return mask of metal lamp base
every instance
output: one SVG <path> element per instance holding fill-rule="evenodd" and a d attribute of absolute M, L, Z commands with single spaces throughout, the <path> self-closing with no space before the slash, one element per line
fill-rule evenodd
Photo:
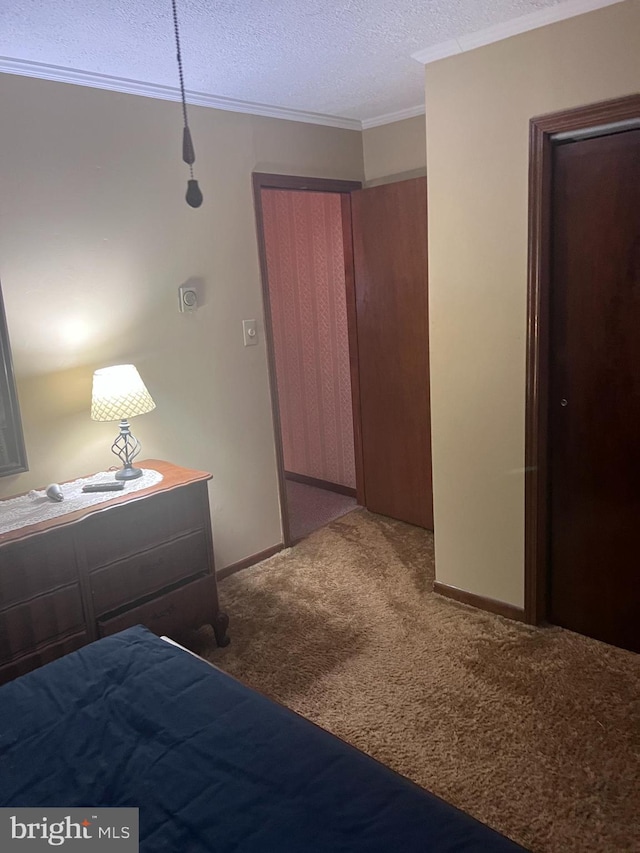
<path fill-rule="evenodd" d="M 126 466 L 118 470 L 115 474 L 115 480 L 132 480 L 141 477 L 143 473 L 142 469 L 137 468 L 132 466 Z"/>
<path fill-rule="evenodd" d="M 131 434 L 127 418 L 120 421 L 120 432 L 112 446 L 112 452 L 123 462 L 123 467 L 116 472 L 115 477 L 116 480 L 132 480 L 142 476 L 142 470 L 133 466 L 133 461 L 139 453 L 141 446 L 139 441 Z"/>

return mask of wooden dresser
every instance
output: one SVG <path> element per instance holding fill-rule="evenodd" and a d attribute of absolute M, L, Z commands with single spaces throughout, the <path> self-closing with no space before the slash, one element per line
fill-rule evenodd
<path fill-rule="evenodd" d="M 96 639 L 141 623 L 156 633 L 178 638 L 191 628 L 207 623 L 212 624 L 218 645 L 227 645 L 227 616 L 219 611 L 207 487 L 211 474 L 182 468 L 159 460 L 145 460 L 140 467 L 158 470 L 164 477 L 157 485 L 127 494 L 120 494 L 102 503 L 0 535 L 0 684 Z"/>

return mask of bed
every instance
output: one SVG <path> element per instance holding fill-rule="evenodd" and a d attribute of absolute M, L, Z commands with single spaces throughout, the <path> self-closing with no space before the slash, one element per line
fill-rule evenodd
<path fill-rule="evenodd" d="M 138 806 L 142 853 L 272 853 L 383 853 L 393 849 L 408 853 L 492 853 L 514 853 L 522 848 L 303 718 L 254 691 L 204 661 L 138 626 L 98 641 L 22 677 L 0 688 L 0 806 L 75 807 Z"/>

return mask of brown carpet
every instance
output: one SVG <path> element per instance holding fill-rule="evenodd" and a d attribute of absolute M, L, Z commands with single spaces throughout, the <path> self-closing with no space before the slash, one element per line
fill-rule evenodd
<path fill-rule="evenodd" d="M 220 582 L 221 603 L 230 616 L 231 646 L 216 650 L 204 628 L 198 637 L 201 652 L 222 668 L 307 717 L 532 850 L 548 853 L 613 853 L 640 850 L 640 657 L 558 628 L 534 629 L 444 599 L 432 593 L 433 547 L 430 533 L 358 509 L 262 564 Z"/>

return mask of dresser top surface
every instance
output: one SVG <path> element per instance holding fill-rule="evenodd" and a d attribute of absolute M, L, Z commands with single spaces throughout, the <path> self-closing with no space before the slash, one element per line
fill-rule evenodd
<path fill-rule="evenodd" d="M 0 534 L 0 546 L 23 539 L 29 536 L 39 534 L 75 523 L 91 515 L 113 507 L 137 501 L 152 495 L 166 492 L 198 482 L 205 482 L 213 477 L 210 473 L 181 467 L 165 461 L 153 459 L 148 459 L 136 464 L 142 468 L 152 469 L 162 474 L 163 479 L 155 485 L 130 493 L 114 493 L 114 497 L 97 504 L 73 511 Z M 13 498 L 0 499 L 0 514 L 2 511 L 2 503 Z"/>

